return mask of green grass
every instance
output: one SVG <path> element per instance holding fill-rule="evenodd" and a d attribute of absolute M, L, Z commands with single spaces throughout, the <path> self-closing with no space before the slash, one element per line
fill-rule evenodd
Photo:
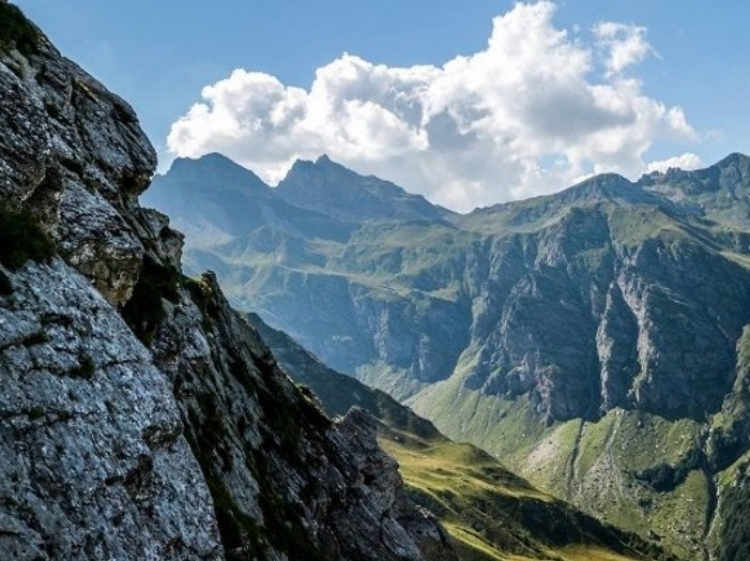
<path fill-rule="evenodd" d="M 637 478 L 635 473 L 664 464 L 679 467 L 688 460 L 700 437 L 703 424 L 690 420 L 672 421 L 644 413 L 613 410 L 600 420 L 584 423 L 576 454 L 576 442 L 582 421 L 575 420 L 548 426 L 540 421 L 529 402 L 523 399 L 511 401 L 462 388 L 459 380 L 452 379 L 426 390 L 410 402 L 417 413 L 431 419 L 441 431 L 453 439 L 473 442 L 488 450 L 510 468 L 528 479 L 534 485 L 561 498 L 573 501 L 618 527 L 636 532 L 645 537 L 653 530 L 662 537 L 663 543 L 676 553 L 691 558 L 696 543 L 702 536 L 708 498 L 706 477 L 699 471 L 687 471 L 669 492 L 659 493 Z M 471 360 L 462 365 L 470 369 Z"/>
<path fill-rule="evenodd" d="M 625 208 L 616 208 L 611 211 L 610 224 L 613 238 L 625 246 L 635 247 L 641 244 L 646 240 L 656 238 L 667 240 L 688 239 L 688 235 L 678 223 L 657 208 L 648 206 L 638 206 Z"/>
<path fill-rule="evenodd" d="M 463 388 L 463 376 L 460 372 L 451 378 L 425 390 L 407 403 L 419 414 L 432 420 L 441 431 L 454 440 L 471 442 L 487 450 L 508 465 L 518 465 L 533 449 L 543 437 L 553 432 L 556 428 L 547 426 L 534 411 L 531 403 L 526 399 L 511 400 Z M 464 353 L 465 361 L 459 364 L 458 369 L 466 374 L 472 370 L 471 352 Z"/>
<path fill-rule="evenodd" d="M 633 537 L 620 533 L 574 511 L 564 503 L 534 488 L 526 481 L 511 473 L 489 455 L 473 446 L 440 439 L 434 440 L 380 438 L 381 447 L 398 460 L 403 478 L 412 497 L 439 517 L 454 540 L 463 559 L 480 561 L 512 559 L 556 559 L 562 561 L 582 561 L 588 559 L 624 560 L 642 558 L 625 544 L 630 543 L 658 557 L 661 553 Z"/>

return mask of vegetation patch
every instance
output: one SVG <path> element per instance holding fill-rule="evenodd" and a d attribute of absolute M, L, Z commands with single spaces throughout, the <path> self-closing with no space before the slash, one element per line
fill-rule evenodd
<path fill-rule="evenodd" d="M 193 279 L 183 275 L 182 280 L 182 286 L 187 289 L 193 302 L 201 312 L 202 316 L 202 324 L 203 330 L 207 333 L 211 332 L 213 328 L 213 322 L 212 317 L 217 317 L 219 309 L 214 296 L 209 285 L 205 282 L 199 279 Z"/>
<path fill-rule="evenodd" d="M 24 212 L 12 211 L 8 209 L 0 209 L 0 264 L 11 270 L 18 270 L 29 260 L 40 262 L 47 262 L 55 255 L 55 245 L 30 215 Z"/>
<path fill-rule="evenodd" d="M 750 529 L 747 523 L 750 512 L 750 488 L 737 486 L 728 489 L 725 493 L 722 511 L 722 517 L 724 521 L 720 534 L 717 559 L 721 561 L 731 561 L 743 559 L 750 559 Z"/>
<path fill-rule="evenodd" d="M 36 27 L 26 18 L 19 8 L 14 5 L 4 3 L 0 3 L 0 50 L 7 51 L 15 47 L 24 55 L 29 56 L 37 52 L 39 45 L 40 34 Z"/>
<path fill-rule="evenodd" d="M 553 559 L 570 561 L 588 559 L 670 559 L 669 555 L 635 535 L 623 532 L 576 511 L 568 505 L 534 489 L 524 480 L 507 471 L 493 458 L 472 446 L 445 441 L 425 441 L 418 446 L 400 441 L 381 439 L 380 444 L 399 461 L 401 472 L 413 499 L 437 514 L 457 543 L 462 555 L 471 560 L 518 559 Z"/>
<path fill-rule="evenodd" d="M 44 344 L 49 342 L 49 337 L 45 331 L 38 331 L 31 334 L 24 339 L 23 343 L 26 347 L 40 345 Z"/>
<path fill-rule="evenodd" d="M 674 466 L 666 463 L 662 463 L 650 468 L 636 472 L 635 477 L 649 486 L 654 490 L 658 492 L 668 492 L 672 491 L 683 483 L 687 478 L 690 472 L 701 467 L 702 463 L 701 452 L 696 448 L 692 450 Z"/>

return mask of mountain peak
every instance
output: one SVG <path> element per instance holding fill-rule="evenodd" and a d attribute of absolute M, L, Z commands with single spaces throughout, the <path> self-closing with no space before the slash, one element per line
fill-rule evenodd
<path fill-rule="evenodd" d="M 584 180 L 576 185 L 568 189 L 569 194 L 577 198 L 596 199 L 604 198 L 615 199 L 620 199 L 630 202 L 642 202 L 642 191 L 639 185 L 632 182 L 621 175 L 614 173 L 603 173 Z"/>
<path fill-rule="evenodd" d="M 735 152 L 730 154 L 715 164 L 716 167 L 722 168 L 735 167 L 746 166 L 750 165 L 750 157 L 744 154 L 737 152 Z"/>
<path fill-rule="evenodd" d="M 194 158 L 190 157 L 179 157 L 175 159 L 172 165 L 188 165 L 194 163 L 200 162 L 204 163 L 208 162 L 238 165 L 229 158 L 218 152 L 212 152 Z"/>
<path fill-rule="evenodd" d="M 336 173 L 349 176 L 359 176 L 356 172 L 333 160 L 327 154 L 323 154 L 313 161 L 300 158 L 295 161 L 285 177 L 281 182 L 289 184 L 297 184 L 299 179 L 299 174 L 329 174 Z"/>
<path fill-rule="evenodd" d="M 703 169 L 693 170 L 684 170 L 677 168 L 671 168 L 664 172 L 655 172 L 643 176 L 639 183 L 652 191 L 658 192 L 670 198 L 692 197 L 715 198 L 720 193 L 744 200 L 750 181 L 750 157 L 736 152 L 727 156 L 715 164 Z M 714 206 L 707 200 L 703 200 L 703 205 Z"/>
<path fill-rule="evenodd" d="M 191 184 L 196 183 L 225 186 L 227 188 L 246 188 L 265 191 L 269 189 L 268 185 L 253 172 L 227 157 L 219 153 L 214 152 L 195 158 L 178 158 L 174 160 L 168 172 L 164 175 L 165 179 Z"/>
<path fill-rule="evenodd" d="M 373 176 L 364 176 L 334 161 L 324 153 L 314 162 L 307 160 L 297 160 L 292 166 L 287 175 L 278 185 L 276 192 L 288 202 L 296 206 L 316 211 L 338 219 L 355 222 L 371 219 L 436 220 L 442 221 L 444 211 L 434 206 L 421 196 L 411 194 L 393 183 Z"/>

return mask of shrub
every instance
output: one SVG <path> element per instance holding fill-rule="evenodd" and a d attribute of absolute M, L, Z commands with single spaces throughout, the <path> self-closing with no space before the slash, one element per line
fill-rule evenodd
<path fill-rule="evenodd" d="M 0 270 L 0 296 L 7 296 L 13 293 L 13 286 L 9 278 Z"/>
<path fill-rule="evenodd" d="M 79 359 L 79 365 L 68 372 L 67 375 L 72 378 L 87 380 L 91 380 L 96 372 L 96 366 L 93 360 L 89 356 L 84 356 Z"/>

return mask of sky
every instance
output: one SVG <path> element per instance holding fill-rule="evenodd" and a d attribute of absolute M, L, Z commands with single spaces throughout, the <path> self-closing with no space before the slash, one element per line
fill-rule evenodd
<path fill-rule="evenodd" d="M 273 186 L 297 158 L 314 159 L 323 154 L 359 172 L 388 179 L 435 202 L 459 211 L 560 190 L 594 173 L 617 172 L 636 180 L 641 174 L 670 167 L 696 168 L 710 165 L 732 152 L 750 153 L 750 45 L 745 30 L 750 4 L 721 0 L 711 3 L 680 0 L 576 0 L 513 2 L 496 0 L 374 1 L 237 0 L 185 1 L 17 0 L 17 4 L 44 30 L 61 51 L 131 103 L 159 154 L 161 172 L 177 157 L 196 157 L 217 150 L 252 170 Z"/>

